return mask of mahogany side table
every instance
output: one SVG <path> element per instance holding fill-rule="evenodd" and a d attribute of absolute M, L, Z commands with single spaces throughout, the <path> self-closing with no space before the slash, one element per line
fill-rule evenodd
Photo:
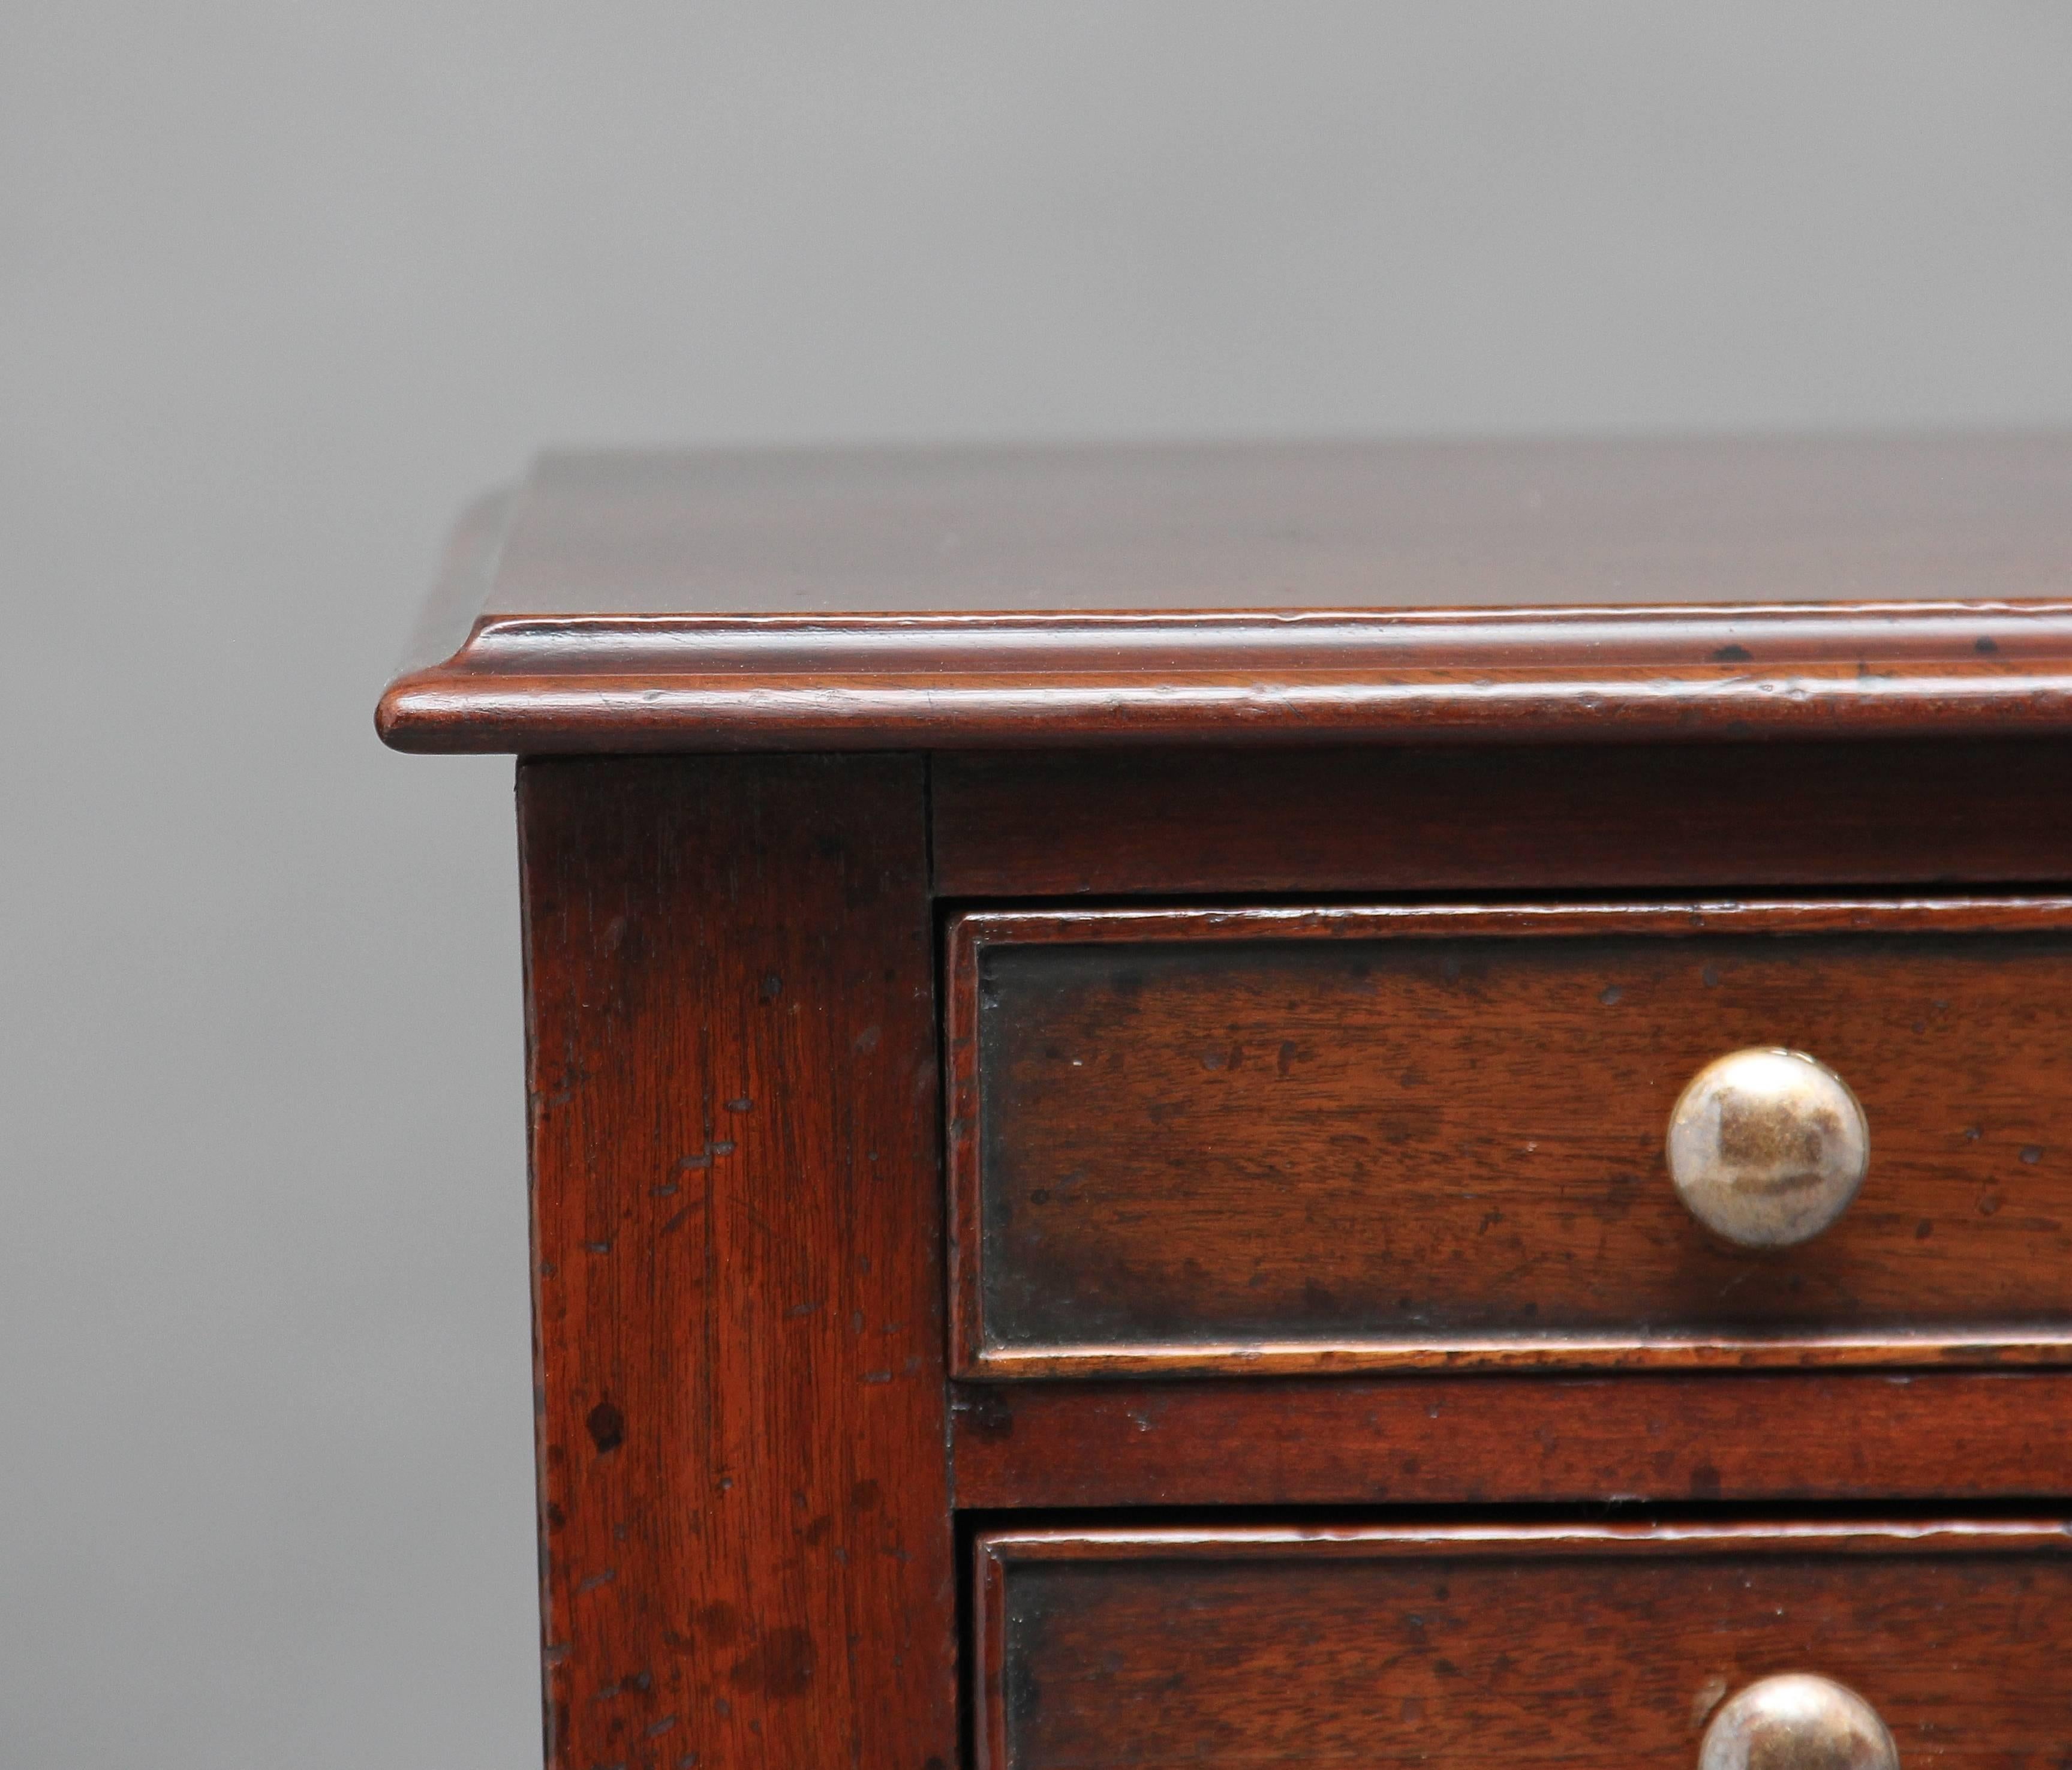
<path fill-rule="evenodd" d="M 467 516 L 379 729 L 398 748 L 516 753 L 524 918 L 546 1756 L 560 1770 L 1053 1770 L 1159 1766 L 2057 1767 L 2071 1761 L 2072 1417 L 2072 438 L 2004 437 L 597 455 L 555 458 Z"/>

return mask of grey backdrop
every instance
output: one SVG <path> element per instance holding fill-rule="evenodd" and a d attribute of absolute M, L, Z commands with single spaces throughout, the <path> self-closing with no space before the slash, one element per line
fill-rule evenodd
<path fill-rule="evenodd" d="M 0 922 L 0 1764 L 12 1766 L 523 1766 L 537 1754 L 517 951 L 508 763 L 392 758 L 376 747 L 368 714 L 454 507 L 543 443 L 2072 422 L 2072 10 L 2051 0 L 1792 3 L 787 5 L 10 1 L 0 6 L 0 566 L 6 891 Z"/>

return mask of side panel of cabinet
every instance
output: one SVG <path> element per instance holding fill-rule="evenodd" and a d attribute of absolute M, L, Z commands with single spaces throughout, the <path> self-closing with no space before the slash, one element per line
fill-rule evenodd
<path fill-rule="evenodd" d="M 956 1758 L 954 1570 L 946 1472 L 936 1068 L 923 764 L 907 757 L 532 760 L 520 770 L 539 1373 L 544 1644 L 549 1764 L 570 1770 L 841 1765 L 856 1770 L 942 1770 Z"/>

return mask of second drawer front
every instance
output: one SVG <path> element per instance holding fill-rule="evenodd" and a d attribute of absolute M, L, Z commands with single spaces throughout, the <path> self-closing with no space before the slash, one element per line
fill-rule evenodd
<path fill-rule="evenodd" d="M 2072 1747 L 2072 1697 L 2062 1675 L 2061 1644 L 2072 1626 L 2072 1556 L 2054 1525 L 1822 1529 L 1503 1529 L 1034 1533 L 981 1537 L 979 1546 L 981 1770 L 1155 1770 L 1155 1767 L 1436 1766 L 1445 1770 L 1572 1770 L 1576 1765 L 1690 1767 L 1721 1706 L 1759 1680 L 1807 1673 L 1839 1684 L 1877 1711 L 1907 1770 L 2055 1770 Z M 1721 1764 L 1872 1761 L 1778 1751 Z"/>
<path fill-rule="evenodd" d="M 2072 904 L 2025 903 L 995 914 L 963 918 L 952 945 L 958 1368 L 968 1376 L 1348 1369 L 1489 1364 L 1901 1363 L 2063 1359 L 2072 1341 Z M 1834 1225 L 1803 1245 L 1751 1252 L 1703 1229 L 1669 1179 L 1663 1133 L 1685 1083 L 1715 1058 L 1746 1047 L 1790 1047 L 1819 1058 L 1852 1089 L 1869 1127 L 1868 1177 Z"/>

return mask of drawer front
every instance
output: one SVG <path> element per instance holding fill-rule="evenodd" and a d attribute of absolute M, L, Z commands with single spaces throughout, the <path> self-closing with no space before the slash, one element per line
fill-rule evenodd
<path fill-rule="evenodd" d="M 978 1543 L 979 1760 L 983 1770 L 1072 1770 L 1431 1765 L 1446 1770 L 1696 1764 L 1708 1726 L 1758 1681 L 1805 1673 L 1839 1684 L 1877 1712 L 1907 1770 L 2057 1770 L 2072 1752 L 2072 1686 L 2063 1677 L 2062 1644 L 2072 1628 L 2072 1558 L 2061 1525 L 2001 1524 L 1821 1528 L 1535 1529 L 1017 1533 L 982 1537 Z M 1873 1762 L 1814 1752 L 1754 1759 L 1756 1764 Z M 1712 1763 L 1741 1770 L 1729 1740 Z"/>
<path fill-rule="evenodd" d="M 2072 1353 L 2072 902 L 2030 900 L 976 914 L 953 924 L 950 953 L 955 1342 L 960 1374 L 991 1377 L 1375 1369 L 1437 1366 L 2065 1361 Z M 1718 1057 L 1749 1048 L 1788 1048 L 1820 1060 L 1868 1124 L 1868 1164 L 1853 1201 L 1813 1238 L 1784 1248 L 1737 1246 L 1700 1222 L 1671 1177 L 1664 1134 L 1688 1082 Z"/>

